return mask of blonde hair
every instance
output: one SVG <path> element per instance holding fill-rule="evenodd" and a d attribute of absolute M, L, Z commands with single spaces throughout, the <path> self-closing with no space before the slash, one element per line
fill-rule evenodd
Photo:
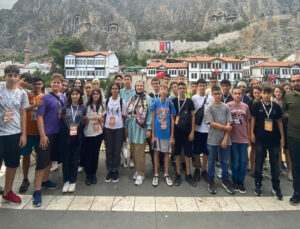
<path fill-rule="evenodd" d="M 160 84 L 160 88 L 164 88 L 164 89 L 168 90 L 168 86 L 165 84 Z"/>
<path fill-rule="evenodd" d="M 62 74 L 58 73 L 54 73 L 51 77 L 51 82 L 55 80 L 58 80 L 62 82 L 60 83 L 64 82 L 64 78 Z"/>

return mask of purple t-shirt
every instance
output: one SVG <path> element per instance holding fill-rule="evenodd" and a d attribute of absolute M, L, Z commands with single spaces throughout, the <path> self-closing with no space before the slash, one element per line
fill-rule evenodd
<path fill-rule="evenodd" d="M 235 143 L 241 143 L 248 144 L 248 138 L 247 123 L 250 118 L 250 112 L 247 104 L 243 103 L 238 104 L 237 106 L 234 102 L 230 102 L 226 104 L 229 106 L 231 113 L 233 121 L 232 124 L 232 129 L 230 133 L 230 137 L 232 142 Z"/>
<path fill-rule="evenodd" d="M 59 118 L 59 113 L 62 109 L 63 108 L 58 100 L 52 94 L 48 93 L 41 98 L 44 102 L 42 106 L 38 107 L 37 111 L 37 115 L 43 115 L 44 125 L 44 127 L 46 135 L 51 134 L 59 133 L 62 127 L 62 123 L 60 119 Z M 63 94 L 60 94 L 59 96 L 62 102 L 65 104 L 66 100 Z"/>

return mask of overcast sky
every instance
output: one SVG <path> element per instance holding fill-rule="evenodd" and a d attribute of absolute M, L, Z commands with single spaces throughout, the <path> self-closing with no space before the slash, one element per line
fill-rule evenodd
<path fill-rule="evenodd" d="M 0 0 L 0 9 L 4 9 L 3 8 L 7 9 L 11 9 L 13 5 L 17 0 Z"/>

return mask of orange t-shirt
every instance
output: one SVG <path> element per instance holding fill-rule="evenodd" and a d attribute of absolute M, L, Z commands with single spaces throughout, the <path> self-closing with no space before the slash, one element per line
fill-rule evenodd
<path fill-rule="evenodd" d="M 27 135 L 34 136 L 39 135 L 39 134 L 37 126 L 36 113 L 37 107 L 36 107 L 32 110 L 27 112 L 26 119 L 27 119 L 26 123 Z M 42 98 L 44 94 L 42 92 L 39 96 L 29 99 L 29 104 L 32 105 L 36 103 Z"/>

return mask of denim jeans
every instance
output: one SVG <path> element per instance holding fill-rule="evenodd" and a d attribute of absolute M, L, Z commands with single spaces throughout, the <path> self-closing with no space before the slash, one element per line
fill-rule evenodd
<path fill-rule="evenodd" d="M 246 176 L 247 164 L 247 152 L 248 144 L 238 143 L 233 143 L 232 141 L 231 154 L 231 163 L 232 175 L 232 179 L 234 183 L 244 182 L 245 174 Z"/>
<path fill-rule="evenodd" d="M 258 140 L 255 144 L 256 153 L 255 164 L 255 185 L 257 186 L 261 186 L 262 177 L 263 165 L 267 154 L 267 150 L 268 150 L 271 170 L 272 182 L 273 189 L 276 190 L 280 187 L 279 174 L 279 167 L 278 163 L 279 157 L 279 149 L 280 149 L 279 145 L 269 144 L 263 143 L 259 141 Z"/>
<path fill-rule="evenodd" d="M 207 144 L 207 149 L 209 154 L 208 159 L 208 178 L 212 180 L 214 179 L 215 175 L 215 164 L 218 153 L 218 151 L 220 156 L 219 160 L 222 170 L 222 180 L 227 180 L 228 178 L 228 162 L 229 146 L 226 147 L 228 148 L 223 149 L 222 147 L 218 146 L 211 145 Z"/>

